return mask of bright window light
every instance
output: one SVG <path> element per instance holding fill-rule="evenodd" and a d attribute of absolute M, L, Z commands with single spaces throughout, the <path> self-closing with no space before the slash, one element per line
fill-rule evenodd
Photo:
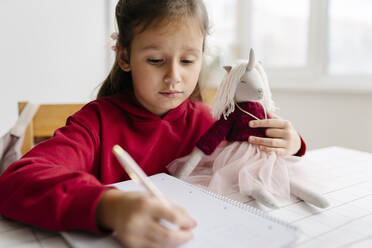
<path fill-rule="evenodd" d="M 309 0 L 283 0 L 279 1 L 275 0 L 254 0 L 252 12 L 253 16 L 253 23 L 251 36 L 252 44 L 265 62 L 265 65 L 272 67 L 302 67 L 306 65 L 307 61 L 307 51 L 309 8 Z"/>
<path fill-rule="evenodd" d="M 372 1 L 368 0 L 331 0 L 329 7 L 330 15 L 329 36 L 329 67 L 328 69 L 330 74 L 372 74 L 372 17 L 371 13 L 372 7 Z"/>

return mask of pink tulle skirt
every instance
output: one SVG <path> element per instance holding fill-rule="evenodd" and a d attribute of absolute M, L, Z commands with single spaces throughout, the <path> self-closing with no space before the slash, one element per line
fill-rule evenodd
<path fill-rule="evenodd" d="M 297 168 L 301 163 L 301 158 L 296 156 L 279 156 L 274 153 L 267 153 L 259 150 L 258 146 L 245 142 L 222 142 L 210 156 L 204 155 L 195 170 L 184 180 L 190 183 L 206 187 L 210 190 L 226 195 L 238 192 L 244 195 L 250 196 L 252 191 L 258 187 L 263 188 L 279 198 L 286 199 L 290 199 L 290 178 L 298 174 Z M 167 167 L 170 173 L 172 174 L 189 159 L 190 155 L 172 161 Z"/>

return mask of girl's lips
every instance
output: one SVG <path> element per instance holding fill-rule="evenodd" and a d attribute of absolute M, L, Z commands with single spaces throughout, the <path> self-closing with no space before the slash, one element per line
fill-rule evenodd
<path fill-rule="evenodd" d="M 163 91 L 158 93 L 160 93 L 160 94 L 166 97 L 172 98 L 177 97 L 184 92 L 180 91 Z"/>

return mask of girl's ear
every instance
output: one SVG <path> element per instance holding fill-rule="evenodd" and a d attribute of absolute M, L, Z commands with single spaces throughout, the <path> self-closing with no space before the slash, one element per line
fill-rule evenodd
<path fill-rule="evenodd" d="M 223 67 L 226 71 L 227 73 L 231 73 L 230 72 L 232 68 L 232 66 L 223 66 Z"/>
<path fill-rule="evenodd" d="M 127 49 L 119 48 L 117 50 L 117 60 L 120 67 L 123 71 L 128 72 L 131 70 L 129 62 L 129 58 L 128 54 Z"/>

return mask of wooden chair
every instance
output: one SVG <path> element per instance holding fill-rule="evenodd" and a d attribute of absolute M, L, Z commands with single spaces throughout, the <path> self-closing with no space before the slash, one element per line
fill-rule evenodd
<path fill-rule="evenodd" d="M 71 115 L 82 108 L 84 104 L 42 104 L 39 108 L 31 122 L 28 126 L 26 130 L 24 139 L 21 151 L 23 155 L 28 151 L 36 144 L 51 137 L 56 129 L 65 125 L 66 119 Z M 212 104 L 213 99 L 216 89 L 204 89 L 201 93 L 203 102 L 204 102 L 210 105 Z M 18 109 L 19 115 L 28 102 L 18 102 Z"/>
<path fill-rule="evenodd" d="M 206 89 L 201 89 L 201 93 L 202 99 L 203 102 L 210 106 L 212 106 L 215 94 L 216 94 L 217 89 L 215 88 L 204 88 Z"/>
<path fill-rule="evenodd" d="M 74 113 L 82 108 L 84 104 L 41 104 L 39 108 L 26 130 L 24 139 L 21 151 L 23 155 L 28 151 L 36 144 L 51 137 L 56 129 L 65 125 L 67 117 Z M 28 102 L 18 102 L 18 109 L 19 115 Z"/>

